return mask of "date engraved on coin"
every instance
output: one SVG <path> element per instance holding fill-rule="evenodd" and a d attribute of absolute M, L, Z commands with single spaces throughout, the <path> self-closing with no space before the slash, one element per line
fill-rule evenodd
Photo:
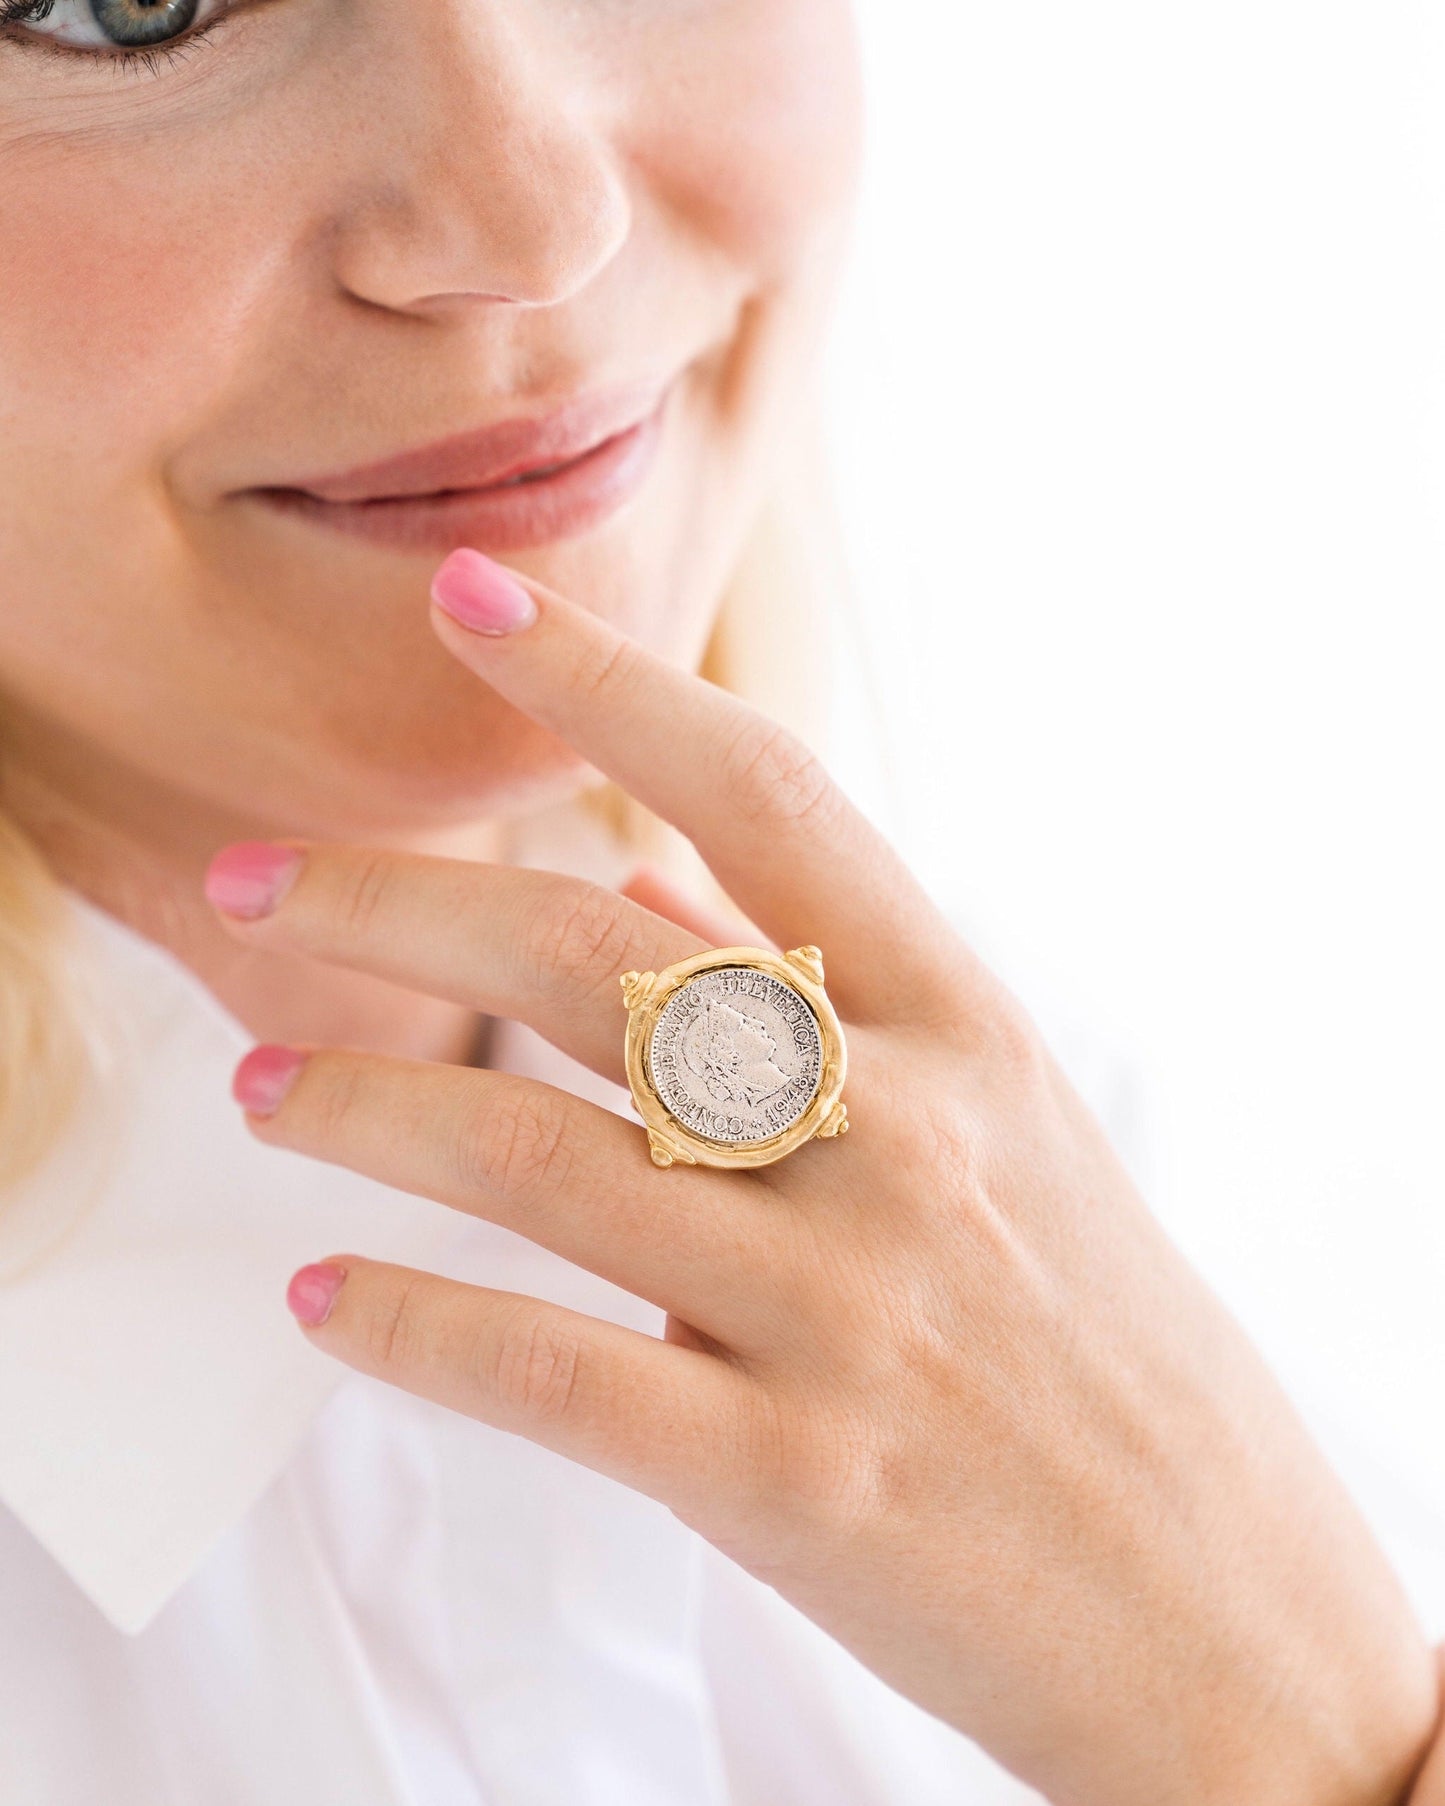
<path fill-rule="evenodd" d="M 732 1144 L 765 1141 L 789 1128 L 805 1112 L 820 1083 L 823 1045 L 819 1022 L 802 996 L 779 979 L 749 967 L 726 966 L 701 973 L 684 983 L 663 1008 L 652 1033 L 648 1057 L 652 1083 L 665 1107 L 689 1130 L 700 1137 Z"/>

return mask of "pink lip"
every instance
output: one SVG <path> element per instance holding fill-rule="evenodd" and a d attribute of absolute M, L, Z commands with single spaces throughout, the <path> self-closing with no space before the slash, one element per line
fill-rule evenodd
<path fill-rule="evenodd" d="M 255 488 L 249 494 L 283 512 L 403 550 L 448 550 L 460 542 L 497 550 L 534 546 L 582 533 L 614 511 L 642 482 L 657 448 L 671 385 L 654 382 L 582 396 L 545 416 L 513 418 L 390 458 L 290 484 Z"/>

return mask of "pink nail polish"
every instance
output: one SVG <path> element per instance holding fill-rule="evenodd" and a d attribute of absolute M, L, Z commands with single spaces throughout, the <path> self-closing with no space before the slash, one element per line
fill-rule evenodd
<path fill-rule="evenodd" d="M 261 841 L 245 841 L 224 847 L 212 860 L 205 875 L 204 888 L 207 899 L 222 912 L 248 921 L 269 914 L 282 901 L 299 871 L 304 856 L 300 850 Z"/>
<path fill-rule="evenodd" d="M 278 1044 L 260 1044 L 248 1052 L 237 1065 L 232 1080 L 232 1094 L 235 1100 L 252 1113 L 268 1117 L 276 1111 L 308 1057 L 304 1051 Z"/>
<path fill-rule="evenodd" d="M 298 1320 L 309 1327 L 325 1323 L 346 1275 L 346 1269 L 332 1261 L 303 1266 L 293 1275 L 288 1285 L 286 1296 L 287 1306 Z"/>
<path fill-rule="evenodd" d="M 509 633 L 528 625 L 538 616 L 534 598 L 504 567 L 470 547 L 453 551 L 438 569 L 432 582 L 431 595 L 438 606 L 467 629 L 495 636 Z"/>

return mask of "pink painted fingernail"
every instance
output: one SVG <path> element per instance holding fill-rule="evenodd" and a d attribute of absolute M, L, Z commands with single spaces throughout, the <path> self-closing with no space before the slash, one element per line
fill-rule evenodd
<path fill-rule="evenodd" d="M 325 1322 L 346 1275 L 346 1269 L 332 1261 L 305 1265 L 294 1273 L 288 1285 L 286 1296 L 287 1305 L 298 1321 L 308 1326 L 316 1326 Z"/>
<path fill-rule="evenodd" d="M 468 629 L 491 635 L 504 635 L 531 624 L 538 617 L 534 598 L 506 568 L 472 548 L 461 548 L 452 552 L 438 569 L 431 584 L 431 597 L 447 614 Z"/>
<path fill-rule="evenodd" d="M 271 1116 L 281 1103 L 308 1057 L 306 1052 L 280 1044 L 260 1044 L 249 1051 L 236 1066 L 232 1081 L 232 1094 L 235 1100 L 252 1113 L 263 1116 Z"/>
<path fill-rule="evenodd" d="M 300 850 L 262 841 L 244 841 L 224 847 L 212 860 L 205 875 L 204 889 L 207 900 L 224 913 L 247 920 L 264 917 L 274 909 L 288 892 L 302 864 L 303 854 Z"/>

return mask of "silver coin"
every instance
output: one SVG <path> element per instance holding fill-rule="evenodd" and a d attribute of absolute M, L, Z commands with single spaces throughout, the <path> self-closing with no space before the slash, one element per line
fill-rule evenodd
<path fill-rule="evenodd" d="M 727 966 L 700 973 L 684 983 L 664 1006 L 654 1027 L 647 1054 L 652 1084 L 669 1112 L 691 1132 L 706 1139 L 733 1144 L 765 1141 L 787 1129 L 805 1112 L 820 1084 L 823 1050 L 821 1027 L 804 997 L 781 980 L 751 967 Z"/>

